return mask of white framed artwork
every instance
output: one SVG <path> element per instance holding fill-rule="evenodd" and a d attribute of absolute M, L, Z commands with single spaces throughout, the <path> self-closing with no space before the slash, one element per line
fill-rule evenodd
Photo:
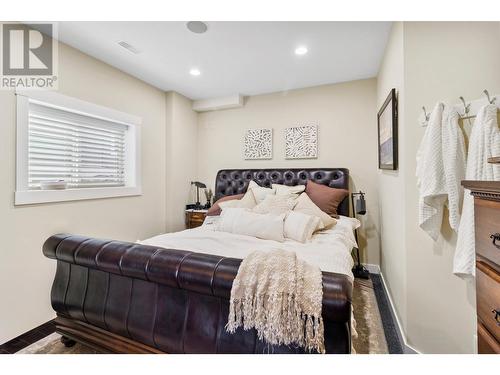
<path fill-rule="evenodd" d="M 273 132 L 271 128 L 257 128 L 255 129 L 247 129 L 245 133 L 244 140 L 244 149 L 243 155 L 245 160 L 272 159 L 273 137 Z"/>
<path fill-rule="evenodd" d="M 308 125 L 306 126 L 301 126 L 286 128 L 285 131 L 285 159 L 301 159 L 318 158 L 318 127 L 315 125 Z"/>

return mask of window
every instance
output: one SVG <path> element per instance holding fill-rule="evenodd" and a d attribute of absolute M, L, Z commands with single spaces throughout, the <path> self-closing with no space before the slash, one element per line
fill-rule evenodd
<path fill-rule="evenodd" d="M 139 167 L 139 132 L 140 118 L 52 92 L 30 92 L 26 94 L 17 92 L 17 171 L 15 205 L 49 202 L 122 196 L 141 194 Z M 63 182 L 67 188 L 60 190 L 46 190 L 46 185 L 56 181 Z"/>

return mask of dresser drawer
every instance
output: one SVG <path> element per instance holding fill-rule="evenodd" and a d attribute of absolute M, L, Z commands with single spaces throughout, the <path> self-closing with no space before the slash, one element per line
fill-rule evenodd
<path fill-rule="evenodd" d="M 497 342 L 479 321 L 478 324 L 478 331 L 477 329 L 478 337 L 478 354 L 500 354 L 500 345 L 498 341 Z"/>
<path fill-rule="evenodd" d="M 493 240 L 490 236 L 497 233 L 500 233 L 500 201 L 492 201 L 476 198 L 474 210 L 475 212 L 475 229 L 476 249 L 476 253 L 485 258 L 496 265 L 500 268 L 500 240 L 496 241 L 496 246 L 493 242 Z"/>
<path fill-rule="evenodd" d="M 495 310 L 500 312 L 500 275 L 490 267 L 482 262 L 477 262 L 476 275 L 476 282 L 477 314 L 479 319 L 494 338 L 498 341 L 500 341 L 500 317 L 497 317 L 498 321 L 495 318 Z"/>

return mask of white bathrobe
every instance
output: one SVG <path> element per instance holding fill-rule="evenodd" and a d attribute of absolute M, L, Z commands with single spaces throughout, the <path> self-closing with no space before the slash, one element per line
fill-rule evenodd
<path fill-rule="evenodd" d="M 488 104 L 479 110 L 470 135 L 466 175 L 465 180 L 487 180 L 500 181 L 500 166 L 497 164 L 490 164 L 486 162 L 489 157 L 500 155 L 500 131 L 497 120 L 497 105 Z M 468 189 L 465 189 L 464 194 L 463 210 L 458 233 L 457 245 L 455 253 L 453 271 L 456 275 L 463 276 L 475 275 L 475 241 L 474 218 L 474 201 Z"/>
<path fill-rule="evenodd" d="M 443 162 L 447 200 L 447 205 L 449 213 L 449 223 L 451 228 L 458 233 L 462 205 L 463 189 L 461 182 L 465 178 L 466 166 L 466 151 L 464 135 L 462 130 L 459 124 L 460 116 L 456 110 L 452 108 L 445 110 L 443 114 L 442 135 L 442 148 Z"/>
<path fill-rule="evenodd" d="M 461 186 L 461 181 L 465 177 L 466 160 L 465 143 L 463 133 L 459 125 L 460 116 L 454 108 L 446 108 L 444 104 L 438 103 L 432 112 L 421 144 L 417 153 L 417 180 L 419 187 L 419 224 L 422 229 L 427 232 L 432 239 L 436 241 L 440 235 L 444 206 L 447 205 L 449 212 L 449 222 L 452 229 L 457 231 L 459 224 L 463 190 Z"/>
<path fill-rule="evenodd" d="M 438 238 L 442 221 L 443 211 L 444 204 L 446 200 L 446 187 L 444 169 L 442 155 L 442 122 L 443 118 L 444 104 L 438 103 L 434 108 L 430 115 L 429 121 L 419 148 L 417 152 L 417 168 L 416 173 L 419 190 L 419 225 L 425 231 L 435 240 Z"/>

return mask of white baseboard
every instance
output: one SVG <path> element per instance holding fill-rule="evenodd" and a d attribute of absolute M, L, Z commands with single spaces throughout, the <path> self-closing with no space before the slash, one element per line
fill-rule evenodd
<path fill-rule="evenodd" d="M 380 274 L 380 266 L 375 264 L 371 264 L 363 263 L 361 264 L 371 273 L 376 274 Z"/>
<path fill-rule="evenodd" d="M 407 339 L 400 320 L 396 312 L 395 306 L 392 299 L 386 284 L 383 274 L 377 265 L 381 278 L 383 287 L 385 292 L 388 299 L 392 317 L 396 324 L 396 328 L 398 337 L 403 346 L 403 350 L 404 354 L 422 354 L 416 349 L 407 343 Z"/>

